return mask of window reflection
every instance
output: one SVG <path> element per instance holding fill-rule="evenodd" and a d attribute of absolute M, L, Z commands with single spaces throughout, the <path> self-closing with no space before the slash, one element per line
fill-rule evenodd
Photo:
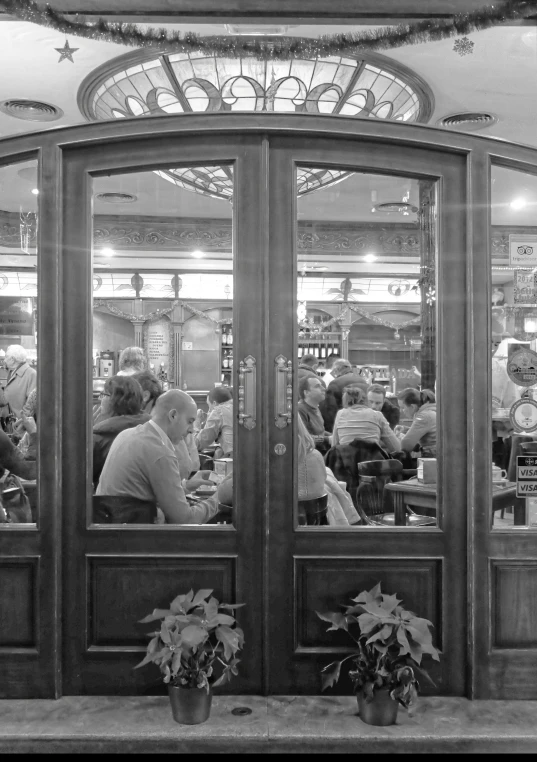
<path fill-rule="evenodd" d="M 38 213 L 37 162 L 33 161 L 0 167 L 0 460 L 0 529 L 12 525 L 35 524 L 38 515 L 37 492 L 37 366 L 37 237 Z"/>
<path fill-rule="evenodd" d="M 232 206 L 233 173 L 231 165 L 162 170 L 94 179 L 93 364 L 93 494 L 91 523 L 101 524 L 231 524 L 233 507 L 233 333 Z M 229 193 L 219 196 L 205 178 L 225 178 Z M 191 184 L 165 182 L 180 172 L 197 180 Z M 119 214 L 111 217 L 107 200 L 120 199 Z"/>
<path fill-rule="evenodd" d="M 535 392 L 537 385 L 537 282 L 535 278 L 537 243 L 537 232 L 534 226 L 534 211 L 537 200 L 537 177 L 493 165 L 492 169 L 491 220 L 491 265 L 492 287 L 491 311 L 492 337 L 491 356 L 492 404 L 492 499 L 491 522 L 494 529 L 537 528 L 537 501 L 532 495 L 517 497 L 517 470 L 522 464 L 524 476 L 532 474 L 533 458 L 537 457 L 537 403 Z M 531 490 L 531 478 L 522 477 L 520 483 Z"/>
<path fill-rule="evenodd" d="M 436 189 L 433 182 L 346 171 L 338 183 L 298 199 L 297 271 L 298 368 L 296 389 L 298 417 L 298 524 L 316 526 L 434 526 L 437 522 L 437 488 L 436 369 Z M 314 174 L 319 168 L 306 167 Z"/>

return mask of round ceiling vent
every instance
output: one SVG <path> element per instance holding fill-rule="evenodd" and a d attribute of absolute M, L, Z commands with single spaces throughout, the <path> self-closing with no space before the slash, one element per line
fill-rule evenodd
<path fill-rule="evenodd" d="M 494 125 L 499 120 L 496 116 L 487 112 L 463 112 L 446 116 L 437 121 L 437 125 L 445 128 L 458 129 L 469 131 L 479 130 Z"/>
<path fill-rule="evenodd" d="M 105 202 L 105 203 L 116 204 L 132 203 L 137 200 L 137 196 L 128 193 L 120 192 L 104 192 L 96 195 L 96 199 Z"/>
<path fill-rule="evenodd" d="M 31 121 L 47 122 L 56 120 L 62 117 L 64 113 L 59 107 L 41 101 L 21 99 L 8 99 L 0 102 L 0 111 L 16 118 Z"/>

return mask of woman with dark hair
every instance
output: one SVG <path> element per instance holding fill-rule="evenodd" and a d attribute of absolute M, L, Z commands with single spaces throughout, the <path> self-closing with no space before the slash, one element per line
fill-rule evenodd
<path fill-rule="evenodd" d="M 332 441 L 332 446 L 349 444 L 356 439 L 372 443 L 384 448 L 388 452 L 400 451 L 400 445 L 399 441 L 391 429 L 385 417 L 380 411 L 371 409 L 367 402 L 366 392 L 361 386 L 348 386 L 343 389 L 342 406 L 335 418 Z"/>
<path fill-rule="evenodd" d="M 401 431 L 400 448 L 406 452 L 412 452 L 418 444 L 424 457 L 436 458 L 436 399 L 434 394 L 429 388 L 420 391 L 414 388 L 406 388 L 397 395 L 402 414 L 401 418 L 412 419 L 412 423 L 407 432 Z"/>
<path fill-rule="evenodd" d="M 104 419 L 95 425 L 93 429 L 93 480 L 95 487 L 99 480 L 102 469 L 111 446 L 117 434 L 126 429 L 135 427 L 150 420 L 149 415 L 141 412 L 143 400 L 142 388 L 139 383 L 130 376 L 114 376 L 106 380 L 101 396 L 101 412 Z"/>

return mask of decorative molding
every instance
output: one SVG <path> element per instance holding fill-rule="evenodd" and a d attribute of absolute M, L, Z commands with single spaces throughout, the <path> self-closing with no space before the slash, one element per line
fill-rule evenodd
<path fill-rule="evenodd" d="M 95 215 L 94 220 L 93 240 L 96 247 L 112 247 L 118 251 L 191 251 L 199 247 L 205 251 L 232 252 L 232 221 L 227 219 L 183 218 L 176 220 L 169 217 L 113 215 Z M 298 221 L 298 251 L 325 256 L 332 254 L 361 254 L 371 248 L 385 255 L 396 256 L 419 255 L 421 250 L 421 233 L 416 223 L 353 223 Z M 525 226 L 494 226 L 492 230 L 491 249 L 493 260 L 502 260 L 508 258 L 509 234 L 537 234 L 537 227 Z M 0 210 L 0 246 L 7 248 L 20 248 L 20 213 Z M 36 230 L 32 228 L 29 245 L 36 246 Z"/>

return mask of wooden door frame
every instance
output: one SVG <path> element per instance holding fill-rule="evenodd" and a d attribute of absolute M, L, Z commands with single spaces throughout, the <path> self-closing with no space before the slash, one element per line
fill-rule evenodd
<path fill-rule="evenodd" d="M 457 450 L 449 449 L 452 469 L 458 476 L 456 484 L 450 483 L 448 469 L 443 469 L 439 495 L 445 495 L 438 528 L 343 529 L 295 528 L 288 494 L 296 494 L 290 455 L 297 450 L 290 427 L 269 431 L 270 473 L 269 536 L 274 539 L 269 562 L 269 607 L 284 613 L 287 629 L 281 625 L 271 636 L 273 660 L 269 667 L 271 688 L 278 693 L 293 692 L 290 683 L 295 679 L 307 686 L 306 693 L 320 689 L 320 680 L 305 667 L 305 656 L 316 662 L 339 651 L 316 639 L 315 614 L 305 608 L 315 595 L 311 587 L 324 567 L 327 575 L 358 574 L 366 566 L 377 567 L 380 559 L 388 570 L 398 564 L 406 569 L 406 559 L 416 563 L 416 576 L 428 576 L 431 597 L 437 596 L 439 644 L 444 653 L 441 691 L 450 695 L 463 695 L 466 688 L 466 511 L 467 460 L 466 455 L 467 421 L 464 397 L 449 381 L 450 371 L 465 376 L 467 343 L 458 339 L 465 334 L 466 305 L 466 265 L 460 254 L 466 243 L 466 152 L 411 146 L 402 141 L 388 144 L 380 139 L 324 138 L 311 136 L 308 140 L 277 136 L 270 140 L 270 223 L 272 272 L 277 276 L 271 284 L 271 314 L 279 317 L 270 324 L 270 363 L 279 354 L 295 361 L 297 341 L 296 312 L 297 256 L 289 256 L 290 242 L 296 240 L 296 186 L 293 180 L 296 165 L 316 166 L 417 178 L 437 181 L 439 230 L 437 260 L 438 321 L 437 344 L 439 398 L 444 401 L 437 413 L 443 453 L 447 452 L 450 439 L 458 442 Z M 290 457 L 274 455 L 276 444 L 284 444 Z M 270 510 L 270 506 L 288 503 L 287 513 Z M 423 601 L 422 615 L 434 607 L 431 601 Z M 296 375 L 293 395 L 296 416 Z M 274 395 L 273 372 L 268 378 Z M 349 586 L 349 596 L 360 591 Z M 451 584 L 458 592 L 449 594 Z M 421 553 L 413 548 L 420 544 Z M 277 252 L 286 253 L 278 259 Z"/>

